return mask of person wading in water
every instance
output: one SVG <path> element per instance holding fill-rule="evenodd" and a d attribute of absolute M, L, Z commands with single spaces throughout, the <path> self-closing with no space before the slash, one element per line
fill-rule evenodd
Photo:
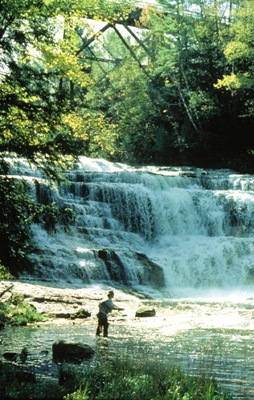
<path fill-rule="evenodd" d="M 116 306 L 112 301 L 114 297 L 114 293 L 111 289 L 108 293 L 108 299 L 103 301 L 104 302 L 99 303 L 99 311 L 97 315 L 98 319 L 98 326 L 96 332 L 96 336 L 98 336 L 99 338 L 103 326 L 103 336 L 106 337 L 108 336 L 108 323 L 107 316 L 113 309 L 119 311 L 125 309 Z"/>

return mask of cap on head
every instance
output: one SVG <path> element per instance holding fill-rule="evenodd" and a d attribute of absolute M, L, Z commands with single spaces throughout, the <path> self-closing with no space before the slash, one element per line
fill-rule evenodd
<path fill-rule="evenodd" d="M 108 297 L 114 296 L 114 291 L 112 290 L 111 289 L 108 293 Z"/>

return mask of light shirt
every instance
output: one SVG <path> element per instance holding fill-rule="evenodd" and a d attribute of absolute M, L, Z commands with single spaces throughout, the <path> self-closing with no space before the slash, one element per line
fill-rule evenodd
<path fill-rule="evenodd" d="M 108 298 L 108 299 L 100 303 L 99 306 L 100 312 L 106 315 L 112 311 L 112 308 L 113 310 L 115 306 L 110 298 Z"/>

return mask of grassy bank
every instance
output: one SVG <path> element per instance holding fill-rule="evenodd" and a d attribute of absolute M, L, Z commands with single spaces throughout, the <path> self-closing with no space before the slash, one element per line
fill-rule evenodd
<path fill-rule="evenodd" d="M 21 367 L 17 369 L 9 365 L 0 364 L 1 371 L 0 378 L 0 393 L 1 399 L 27 399 L 92 400 L 159 400 L 165 399 L 172 400 L 231 400 L 232 396 L 228 393 L 222 391 L 217 381 L 209 378 L 194 376 L 187 376 L 179 367 L 173 366 L 164 367 L 152 366 L 145 366 L 141 364 L 135 365 L 129 362 L 117 360 L 109 363 L 105 363 L 94 368 L 89 367 L 80 369 L 65 365 L 60 368 L 59 384 L 37 384 L 33 376 L 24 372 Z"/>
<path fill-rule="evenodd" d="M 77 375 L 73 370 L 65 366 L 61 368 L 60 375 L 60 382 L 70 394 L 65 397 L 66 400 L 118 400 L 122 399 L 127 400 L 160 400 L 164 399 L 181 400 L 229 400 L 233 397 L 228 393 L 222 392 L 220 386 L 216 380 L 204 377 L 188 376 L 178 367 L 174 366 L 162 367 L 156 365 L 145 366 L 141 364 L 135 365 L 129 362 L 123 362 L 118 360 L 113 362 L 100 365 L 92 369 L 87 368 Z"/>

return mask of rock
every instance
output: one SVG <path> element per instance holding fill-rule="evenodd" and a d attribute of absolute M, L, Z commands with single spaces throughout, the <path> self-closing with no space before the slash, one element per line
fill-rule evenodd
<path fill-rule="evenodd" d="M 86 318 L 91 316 L 91 313 L 83 309 L 81 309 L 75 313 L 65 312 L 49 313 L 47 314 L 49 317 L 56 318 L 73 319 L 80 318 Z"/>
<path fill-rule="evenodd" d="M 248 283 L 253 283 L 254 281 L 254 268 L 250 268 L 248 271 L 246 279 L 247 284 Z"/>
<path fill-rule="evenodd" d="M 128 275 L 125 267 L 117 253 L 114 250 L 110 249 L 100 249 L 102 250 L 98 250 L 98 257 L 103 261 L 105 265 L 111 280 L 121 283 L 125 284 L 128 283 Z"/>
<path fill-rule="evenodd" d="M 145 254 L 136 252 L 132 252 L 132 254 L 135 259 L 135 264 L 140 267 L 140 271 L 137 277 L 140 285 L 144 285 L 148 284 L 157 288 L 165 287 L 165 281 L 163 269 L 157 264 L 149 259 Z M 121 257 L 117 253 L 117 252 L 111 249 L 101 249 L 97 251 L 98 256 L 104 263 L 111 280 L 128 285 L 130 281 L 129 271 L 121 260 Z M 96 251 L 94 249 L 94 254 Z"/>
<path fill-rule="evenodd" d="M 58 313 L 50 313 L 46 315 L 53 318 L 63 318 L 67 319 L 70 318 L 71 314 L 70 313 L 58 312 L 60 313 L 56 312 Z"/>
<path fill-rule="evenodd" d="M 95 352 L 89 345 L 80 343 L 69 343 L 62 341 L 58 341 L 60 342 L 55 342 L 52 347 L 53 353 L 53 358 L 55 361 L 64 362 L 62 361 L 71 362 L 76 362 L 81 361 L 81 360 L 86 358 L 91 359 Z"/>
<path fill-rule="evenodd" d="M 84 304 L 80 301 L 75 300 L 77 299 L 71 300 L 69 300 L 69 299 L 65 297 L 65 298 L 53 296 L 49 297 L 50 296 L 39 296 L 41 297 L 35 296 L 37 297 L 31 297 L 30 301 L 38 303 L 49 303 L 47 302 L 56 303 L 70 304 L 74 304 L 76 303 L 80 305 Z"/>
<path fill-rule="evenodd" d="M 156 288 L 161 288 L 165 287 L 165 281 L 163 269 L 157 264 L 149 259 L 145 254 L 136 252 L 136 255 L 137 259 L 143 267 L 144 269 L 144 276 L 141 278 L 140 276 L 140 284 L 146 284 L 148 283 Z"/>
<path fill-rule="evenodd" d="M 135 317 L 152 317 L 156 315 L 155 309 L 153 308 L 143 307 L 141 308 L 136 311 Z"/>
<path fill-rule="evenodd" d="M 9 360 L 10 361 L 15 361 L 17 359 L 18 355 L 18 353 L 12 352 L 5 352 L 4 354 L 3 352 L 3 357 Z"/>
<path fill-rule="evenodd" d="M 70 317 L 71 319 L 80 318 L 86 318 L 91 316 L 91 313 L 83 309 L 78 310 L 76 313 L 71 314 Z"/>

